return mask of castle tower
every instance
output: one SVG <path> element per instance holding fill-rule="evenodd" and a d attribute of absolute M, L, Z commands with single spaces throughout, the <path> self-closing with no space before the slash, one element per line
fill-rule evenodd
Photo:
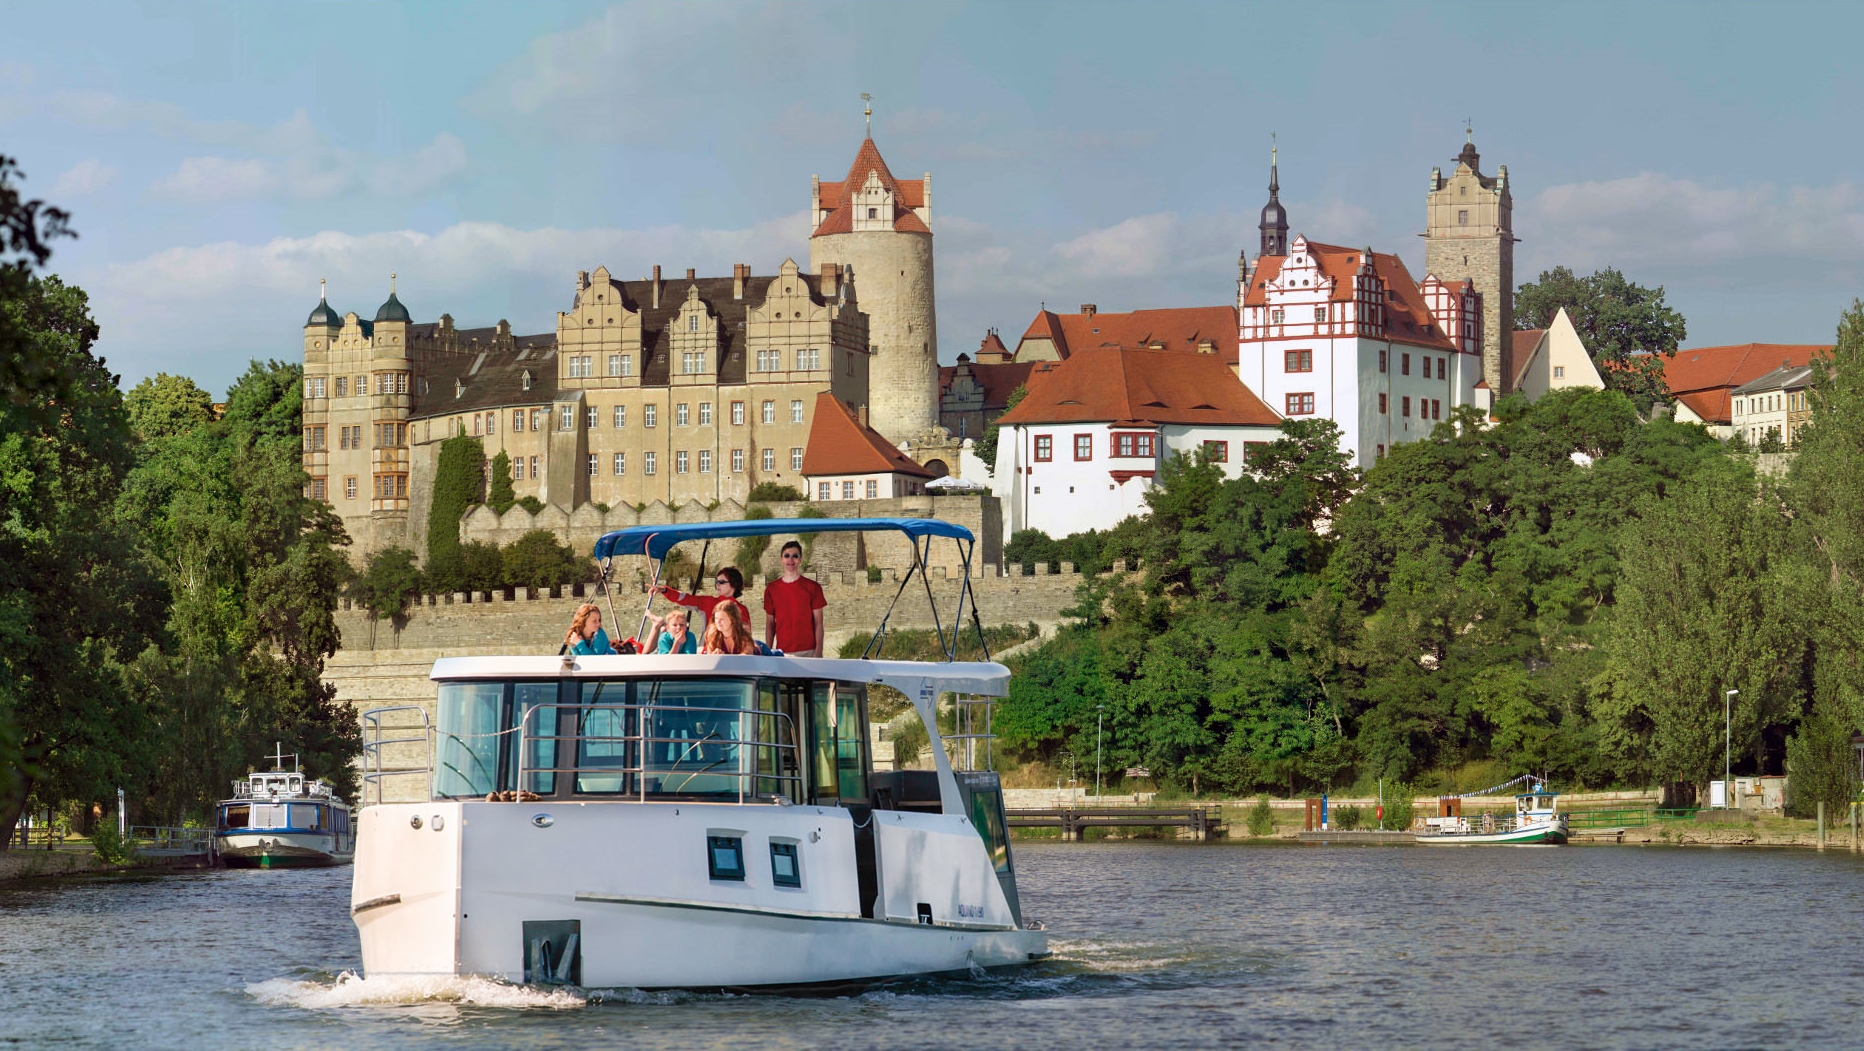
<path fill-rule="evenodd" d="M 1262 210 L 1259 225 L 1260 238 L 1259 257 L 1273 256 L 1278 257 L 1287 255 L 1288 224 L 1285 210 L 1279 201 L 1277 149 L 1271 146 L 1271 170 L 1269 184 L 1269 199 Z"/>
<path fill-rule="evenodd" d="M 1509 392 L 1513 377 L 1503 354 L 1513 328 L 1513 264 L 1512 203 L 1506 165 L 1500 166 L 1495 177 L 1482 176 L 1472 134 L 1457 158 L 1454 172 L 1446 179 L 1439 168 L 1433 168 L 1427 200 L 1426 273 L 1452 284 L 1460 280 L 1471 280 L 1481 297 L 1483 378 L 1498 395 Z"/>
<path fill-rule="evenodd" d="M 852 274 L 861 309 L 869 318 L 870 362 L 869 399 L 871 425 L 895 444 L 919 437 L 936 428 L 938 395 L 933 246 L 930 224 L 931 176 L 901 183 L 893 177 L 870 135 L 862 143 L 844 181 L 837 183 L 813 179 L 810 270 L 820 273 L 824 264 L 838 264 Z"/>

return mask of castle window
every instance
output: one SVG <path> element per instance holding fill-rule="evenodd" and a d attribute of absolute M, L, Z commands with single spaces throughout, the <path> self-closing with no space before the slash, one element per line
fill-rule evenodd
<path fill-rule="evenodd" d="M 591 405 L 586 407 L 585 416 L 586 426 L 591 429 L 599 428 L 600 411 L 598 406 Z"/>
<path fill-rule="evenodd" d="M 587 457 L 587 469 L 589 477 L 597 477 L 599 474 L 599 457 L 595 454 L 589 454 Z"/>
<path fill-rule="evenodd" d="M 566 431 L 574 429 L 574 406 L 566 403 L 560 407 L 560 417 L 559 430 Z"/>
<path fill-rule="evenodd" d="M 688 333 L 695 333 L 699 331 L 699 319 L 697 314 L 688 316 Z"/>
<path fill-rule="evenodd" d="M 733 401 L 731 404 L 731 423 L 735 426 L 744 424 L 745 420 L 745 403 L 741 401 Z"/>
<path fill-rule="evenodd" d="M 1564 366 L 1553 366 L 1553 374 L 1555 378 L 1564 378 Z"/>
<path fill-rule="evenodd" d="M 778 367 L 777 362 L 780 358 L 780 351 L 761 349 L 756 353 L 756 371 L 763 372 L 775 371 Z"/>
<path fill-rule="evenodd" d="M 1388 411 L 1388 394 L 1381 391 L 1378 395 L 1378 412 L 1385 415 Z"/>
<path fill-rule="evenodd" d="M 1411 375 L 1411 356 L 1408 352 L 1401 355 L 1401 375 Z"/>
<path fill-rule="evenodd" d="M 530 415 L 530 428 L 533 432 L 542 430 L 543 410 L 539 409 L 532 409 Z"/>
<path fill-rule="evenodd" d="M 800 447 L 792 447 L 790 459 L 791 467 L 793 471 L 802 471 L 804 450 Z"/>
<path fill-rule="evenodd" d="M 1401 415 L 1408 417 L 1411 415 L 1411 399 L 1408 395 L 1401 399 Z"/>
<path fill-rule="evenodd" d="M 335 378 L 335 397 L 343 397 L 347 396 L 347 377 L 341 376 Z"/>
<path fill-rule="evenodd" d="M 311 497 L 313 500 L 322 501 L 326 500 L 327 484 L 325 478 L 320 477 L 312 479 L 311 486 Z"/>
<path fill-rule="evenodd" d="M 804 404 L 802 400 L 792 400 L 790 408 L 790 422 L 793 424 L 800 424 L 804 422 Z"/>
<path fill-rule="evenodd" d="M 867 499 L 874 499 L 878 498 L 878 480 L 870 479 L 865 482 L 865 495 Z"/>
<path fill-rule="evenodd" d="M 678 403 L 676 406 L 676 425 L 684 427 L 690 425 L 690 411 L 688 403 Z"/>
<path fill-rule="evenodd" d="M 1034 461 L 1039 462 L 1052 462 L 1053 440 L 1052 435 L 1037 435 L 1034 439 Z"/>
<path fill-rule="evenodd" d="M 847 500 L 851 500 L 855 498 L 855 483 L 851 480 L 846 480 L 842 482 L 842 499 Z"/>
<path fill-rule="evenodd" d="M 712 472 L 712 450 L 700 450 L 698 456 L 698 471 L 702 474 L 708 474 Z"/>
<path fill-rule="evenodd" d="M 826 481 L 818 482 L 818 499 L 824 501 L 831 500 L 831 483 Z"/>
<path fill-rule="evenodd" d="M 643 466 L 644 474 L 650 476 L 656 475 L 657 471 L 657 454 L 653 451 L 645 451 L 643 458 Z"/>
<path fill-rule="evenodd" d="M 515 434 L 524 430 L 525 414 L 523 410 L 514 410 L 512 414 L 512 429 Z"/>
<path fill-rule="evenodd" d="M 703 374 L 706 370 L 706 351 L 687 351 L 682 353 L 682 374 Z"/>
<path fill-rule="evenodd" d="M 1431 418 L 1434 420 L 1441 420 L 1441 399 L 1431 399 Z"/>
<path fill-rule="evenodd" d="M 324 398 L 326 390 L 325 380 L 322 376 L 309 380 L 309 396 L 315 398 Z"/>
<path fill-rule="evenodd" d="M 760 462 L 762 471 L 771 472 L 775 470 L 775 453 L 774 448 L 764 448 L 761 452 Z"/>
<path fill-rule="evenodd" d="M 1093 455 L 1093 440 L 1091 434 L 1075 434 L 1074 439 L 1074 458 L 1078 461 L 1091 460 Z"/>
<path fill-rule="evenodd" d="M 1222 463 L 1228 463 L 1228 441 L 1205 441 L 1204 447 L 1211 462 Z"/>
<path fill-rule="evenodd" d="M 622 354 L 621 358 L 620 375 L 625 377 L 632 375 L 632 354 Z"/>
<path fill-rule="evenodd" d="M 481 416 L 476 413 L 472 415 L 472 433 L 475 437 L 481 434 Z"/>
<path fill-rule="evenodd" d="M 344 487 L 345 499 L 352 500 L 357 499 L 358 487 L 358 482 L 356 476 L 349 476 L 345 478 Z"/>
<path fill-rule="evenodd" d="M 1447 375 L 1447 358 L 1440 356 L 1437 360 L 1437 365 L 1436 374 L 1438 379 L 1445 379 Z"/>
<path fill-rule="evenodd" d="M 1314 308 L 1314 319 L 1316 323 L 1326 323 L 1329 319 L 1329 309 L 1326 305 Z"/>
<path fill-rule="evenodd" d="M 1385 454 L 1385 447 L 1382 443 L 1376 446 L 1375 459 L 1382 459 Z"/>
<path fill-rule="evenodd" d="M 608 356 L 608 375 L 612 377 L 617 377 L 622 375 L 621 368 L 621 360 L 622 356 L 618 354 L 612 354 Z"/>
<path fill-rule="evenodd" d="M 699 426 L 711 426 L 713 421 L 712 403 L 709 402 L 699 403 Z"/>
<path fill-rule="evenodd" d="M 657 405 L 644 405 L 643 420 L 643 426 L 647 428 L 653 428 L 657 427 Z"/>
<path fill-rule="evenodd" d="M 1378 368 L 1379 372 L 1383 373 L 1387 371 L 1388 365 L 1387 360 L 1388 352 L 1381 349 L 1378 353 Z"/>
<path fill-rule="evenodd" d="M 533 455 L 529 459 L 530 475 L 530 479 L 536 482 L 540 477 L 540 465 L 538 456 Z"/>
<path fill-rule="evenodd" d="M 1284 310 L 1281 308 L 1275 308 L 1271 310 L 1271 323 L 1279 325 L 1284 323 Z"/>
<path fill-rule="evenodd" d="M 819 369 L 819 349 L 810 349 L 801 349 L 796 352 L 797 370 L 809 371 Z"/>
<path fill-rule="evenodd" d="M 1310 392 L 1290 393 L 1285 396 L 1285 415 L 1306 415 L 1315 413 L 1315 394 Z"/>
<path fill-rule="evenodd" d="M 627 411 L 625 406 L 621 405 L 616 405 L 613 409 L 613 426 L 616 430 L 625 428 L 626 424 Z"/>
<path fill-rule="evenodd" d="M 322 426 L 308 427 L 308 436 L 309 448 L 313 451 L 323 451 L 326 446 L 326 428 Z"/>
<path fill-rule="evenodd" d="M 767 424 L 773 424 L 775 421 L 775 400 L 765 400 L 761 403 L 760 416 L 760 422 Z"/>
<path fill-rule="evenodd" d="M 355 378 L 355 394 L 358 396 L 366 396 L 368 391 L 368 377 L 360 375 Z"/>
<path fill-rule="evenodd" d="M 613 455 L 613 474 L 618 477 L 625 475 L 626 467 L 626 456 L 625 452 L 618 452 Z"/>
<path fill-rule="evenodd" d="M 1291 350 L 1284 352 L 1285 373 L 1304 373 L 1313 371 L 1313 353 L 1311 349 Z"/>
<path fill-rule="evenodd" d="M 527 369 L 521 373 L 521 386 L 523 391 L 530 391 L 532 384 L 532 373 Z"/>
<path fill-rule="evenodd" d="M 740 448 L 731 450 L 731 469 L 733 473 L 742 473 L 744 470 L 744 450 Z"/>
<path fill-rule="evenodd" d="M 1459 226 L 1468 226 L 1469 214 L 1467 210 L 1459 210 L 1457 214 Z"/>

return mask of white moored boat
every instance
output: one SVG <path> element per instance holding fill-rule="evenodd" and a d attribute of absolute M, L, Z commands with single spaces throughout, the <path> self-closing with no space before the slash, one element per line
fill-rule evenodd
<path fill-rule="evenodd" d="M 216 809 L 215 851 L 228 867 L 282 868 L 337 865 L 349 862 L 355 849 L 350 807 L 334 794 L 330 784 L 305 777 L 300 771 L 284 771 L 282 749 L 271 772 L 254 772 L 233 783 L 233 797 L 219 802 Z"/>
<path fill-rule="evenodd" d="M 439 689 L 424 801 L 375 803 L 360 812 L 352 900 L 366 974 L 483 975 L 514 981 L 608 987 L 736 988 L 834 984 L 1024 964 L 1047 955 L 1046 933 L 1023 920 L 997 776 L 952 768 L 934 714 L 940 694 L 1002 697 L 1010 674 L 1001 664 L 714 655 L 580 656 L 442 658 L 431 671 Z M 682 540 L 810 531 L 902 529 L 917 545 L 939 535 L 971 541 L 963 528 L 922 519 L 828 520 L 652 526 L 609 534 L 597 545 L 597 558 L 644 553 L 657 560 Z M 874 771 L 869 753 L 867 688 L 888 685 L 910 698 L 933 742 L 934 771 Z M 370 713 L 376 769 L 365 775 L 380 796 L 384 714 Z"/>
<path fill-rule="evenodd" d="M 1511 782 L 1478 793 L 1440 798 L 1438 816 L 1420 819 L 1426 829 L 1415 836 L 1416 842 L 1423 845 L 1475 845 L 1492 844 L 1515 845 L 1543 844 L 1554 845 L 1566 843 L 1568 838 L 1568 816 L 1557 811 L 1557 793 L 1548 789 L 1544 780 L 1528 775 Z M 1462 814 L 1461 799 L 1486 794 L 1522 781 L 1527 782 L 1528 790 L 1515 796 L 1514 814 L 1499 816 L 1489 812 L 1474 818 Z"/>

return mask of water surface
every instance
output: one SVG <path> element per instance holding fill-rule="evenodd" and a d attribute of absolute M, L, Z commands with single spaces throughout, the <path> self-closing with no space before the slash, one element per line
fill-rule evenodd
<path fill-rule="evenodd" d="M 1077 844 L 1018 842 L 1024 908 L 1050 925 L 1056 960 L 1008 976 L 903 982 L 840 998 L 538 991 L 483 980 L 389 981 L 360 979 L 357 934 L 347 915 L 349 869 L 256 871 L 90 878 L 0 886 L 0 1045 L 83 1048 L 295 1049 L 806 1048 L 1852 1048 L 1864 1043 L 1864 966 L 1855 933 L 1864 929 L 1863 861 L 1844 852 L 1666 848 L 1364 848 L 1139 842 Z"/>

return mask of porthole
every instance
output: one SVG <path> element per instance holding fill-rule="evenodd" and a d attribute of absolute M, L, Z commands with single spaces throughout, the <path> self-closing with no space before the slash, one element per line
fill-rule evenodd
<path fill-rule="evenodd" d="M 745 881 L 742 838 L 730 836 L 707 836 L 709 878 L 720 880 Z"/>

